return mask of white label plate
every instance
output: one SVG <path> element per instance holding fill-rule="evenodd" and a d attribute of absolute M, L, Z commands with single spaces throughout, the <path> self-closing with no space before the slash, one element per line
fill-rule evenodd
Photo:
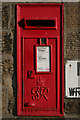
<path fill-rule="evenodd" d="M 50 47 L 48 46 L 37 46 L 37 72 L 50 72 Z"/>
<path fill-rule="evenodd" d="M 80 98 L 80 75 L 78 75 L 78 71 L 79 73 L 78 68 L 78 64 L 76 63 L 80 62 L 80 61 L 72 61 L 68 60 L 65 66 L 65 70 L 66 74 L 65 75 L 66 81 L 65 82 L 66 86 L 65 91 L 65 96 L 68 98 Z"/>

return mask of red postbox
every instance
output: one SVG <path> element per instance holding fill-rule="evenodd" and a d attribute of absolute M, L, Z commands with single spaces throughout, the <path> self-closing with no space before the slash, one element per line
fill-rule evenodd
<path fill-rule="evenodd" d="M 18 4 L 17 7 L 17 115 L 20 116 L 63 116 L 64 100 L 64 69 L 63 48 L 63 5 L 64 4 L 60 3 L 53 4 L 55 3 L 51 4 Z"/>

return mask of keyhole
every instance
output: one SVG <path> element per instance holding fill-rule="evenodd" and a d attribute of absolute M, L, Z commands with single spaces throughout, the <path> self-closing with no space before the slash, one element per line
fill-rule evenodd
<path fill-rule="evenodd" d="M 32 73 L 32 72 L 31 70 L 30 73 L 30 77 Z"/>

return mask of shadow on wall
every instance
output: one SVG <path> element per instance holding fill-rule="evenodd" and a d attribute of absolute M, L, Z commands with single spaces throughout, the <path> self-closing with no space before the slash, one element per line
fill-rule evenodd
<path fill-rule="evenodd" d="M 17 114 L 17 33 L 16 35 L 17 31 L 16 33 L 17 28 L 16 30 L 17 26 L 16 28 L 16 20 L 17 22 L 16 17 L 17 19 L 16 15 L 17 17 L 16 12 L 16 4 L 15 7 L 15 26 L 13 34 L 14 34 L 13 48 L 13 75 L 12 82 L 13 90 L 14 98 L 14 102 L 13 115 L 16 116 Z"/>

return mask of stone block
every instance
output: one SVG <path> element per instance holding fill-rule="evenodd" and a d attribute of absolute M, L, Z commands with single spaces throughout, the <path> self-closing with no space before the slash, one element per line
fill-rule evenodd
<path fill-rule="evenodd" d="M 15 28 L 15 24 L 16 18 L 15 20 L 17 12 L 16 9 L 16 4 L 14 2 L 11 6 L 11 17 L 10 26 L 11 28 Z"/>
<path fill-rule="evenodd" d="M 70 2 L 72 3 L 68 2 L 66 4 L 66 28 L 69 29 L 74 29 L 79 27 L 79 23 L 80 23 L 78 19 L 79 19 L 78 5 L 80 3 L 76 2 Z"/>
<path fill-rule="evenodd" d="M 78 99 L 65 99 L 64 103 L 64 107 L 65 107 L 64 111 L 66 115 L 71 115 L 76 116 L 74 115 L 79 116 L 80 110 L 80 100 Z"/>
<path fill-rule="evenodd" d="M 2 62 L 2 72 L 3 70 L 2 77 L 2 82 L 3 86 L 7 86 L 8 90 L 8 97 L 7 95 L 8 100 L 7 105 L 7 109 L 10 117 L 13 113 L 14 105 L 14 93 L 13 88 L 14 90 L 13 86 L 13 82 L 14 84 L 13 79 L 13 61 L 9 59 L 9 55 L 8 58 L 4 59 Z"/>
<path fill-rule="evenodd" d="M 4 3 L 6 4 L 4 4 L 3 2 L 2 7 L 2 27 L 7 29 L 9 26 L 9 24 L 10 12 L 9 4 Z"/>
<path fill-rule="evenodd" d="M 8 115 L 8 108 L 7 110 L 8 104 L 8 93 L 7 88 L 8 87 L 4 86 L 2 92 L 2 116 L 5 117 Z"/>
<path fill-rule="evenodd" d="M 79 59 L 79 53 L 80 45 L 80 41 L 79 38 L 80 40 L 80 35 L 77 29 L 76 31 L 74 30 L 70 31 L 69 29 L 66 33 L 66 44 L 65 42 L 66 50 L 66 59 L 69 59 L 74 60 Z"/>
<path fill-rule="evenodd" d="M 11 116 L 12 118 L 13 114 L 14 103 L 13 90 L 10 86 L 9 86 L 7 86 L 3 88 L 2 95 L 2 102 L 3 100 L 2 105 L 2 115 L 5 119 L 5 117 L 9 117 Z M 4 84 L 4 86 L 5 86 L 5 85 Z M 9 116 L 7 116 L 7 115 L 8 115 Z"/>
<path fill-rule="evenodd" d="M 13 115 L 14 103 L 14 97 L 9 97 L 8 100 L 8 111 L 10 116 Z"/>
<path fill-rule="evenodd" d="M 2 86 L 2 74 L 0 69 L 0 83 Z"/>
<path fill-rule="evenodd" d="M 0 82 L 0 120 L 2 117 L 2 84 Z"/>
<path fill-rule="evenodd" d="M 4 74 L 8 75 L 9 79 L 11 79 L 12 74 L 13 76 L 13 61 L 7 60 L 3 61 L 2 62 L 2 67 L 3 75 L 6 75 Z M 5 81 L 5 76 L 3 76 L 4 78 Z M 9 76 L 10 74 L 11 76 Z"/>
<path fill-rule="evenodd" d="M 10 32 L 2 32 L 2 53 L 6 54 L 9 53 L 7 54 L 12 54 L 13 50 L 13 32 L 12 31 Z"/>

